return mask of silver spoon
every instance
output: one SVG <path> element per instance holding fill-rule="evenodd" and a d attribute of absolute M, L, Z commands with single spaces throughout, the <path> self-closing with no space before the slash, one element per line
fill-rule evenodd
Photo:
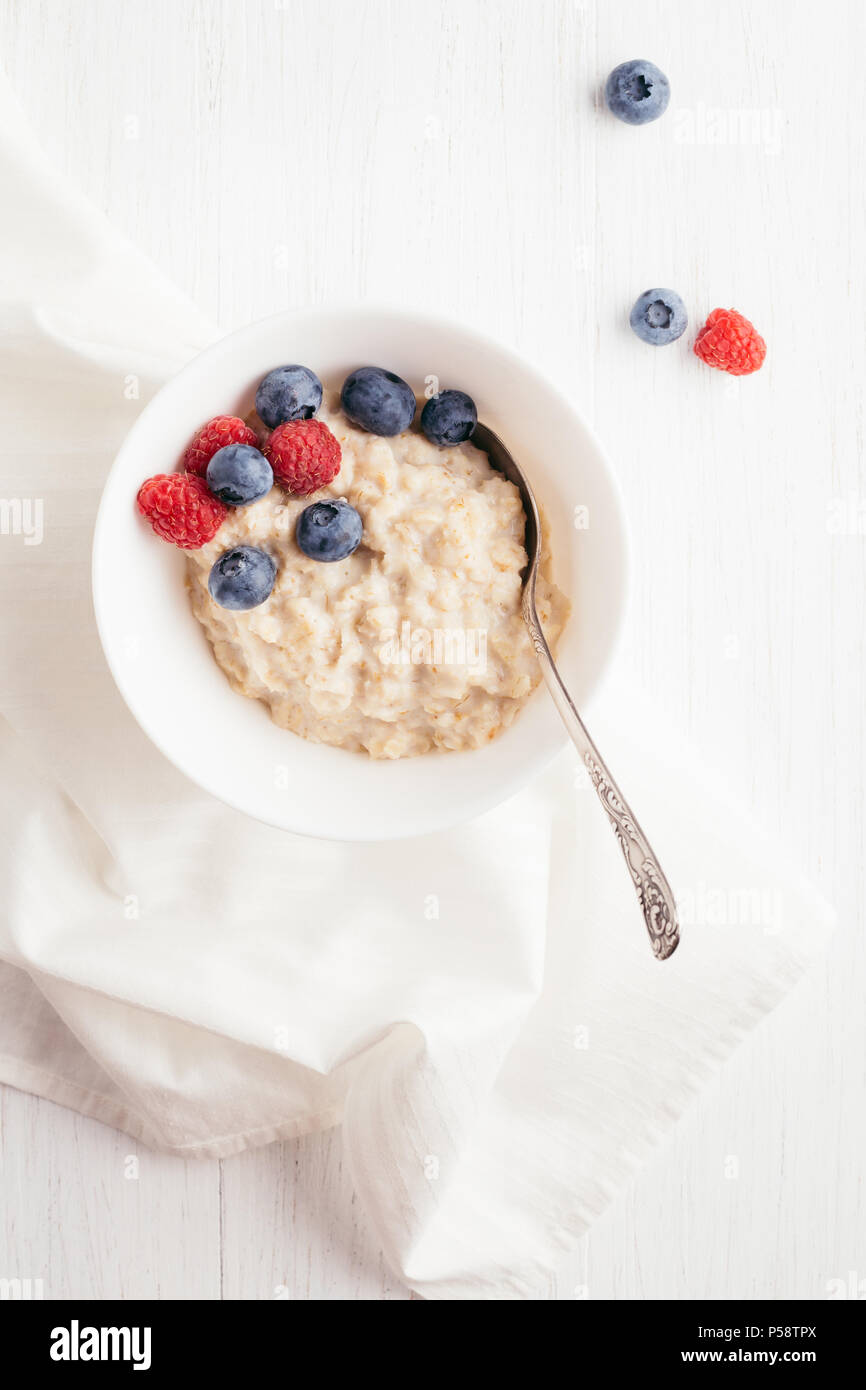
<path fill-rule="evenodd" d="M 491 465 L 506 476 L 519 490 L 526 515 L 525 545 L 529 559 L 523 578 L 522 614 L 541 665 L 543 676 L 565 726 L 580 755 L 607 814 L 621 848 L 636 891 L 654 954 L 659 960 L 668 959 L 679 943 L 679 926 L 675 901 L 669 884 L 644 833 L 609 771 L 585 726 L 562 680 L 540 625 L 536 603 L 536 585 L 541 553 L 541 524 L 537 502 L 529 481 L 497 435 L 479 422 L 470 441 L 489 456 Z"/>

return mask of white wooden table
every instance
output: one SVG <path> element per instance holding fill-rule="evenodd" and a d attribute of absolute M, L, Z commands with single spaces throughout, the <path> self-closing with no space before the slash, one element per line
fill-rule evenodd
<path fill-rule="evenodd" d="M 859 1177 L 864 1142 L 863 697 L 866 573 L 866 481 L 859 456 L 863 435 L 866 178 L 861 93 L 866 9 L 855 0 L 621 0 L 392 0 L 1 0 L 0 53 L 46 148 L 107 214 L 227 328 L 292 304 L 347 300 L 400 301 L 477 321 L 532 356 L 582 404 L 616 461 L 634 526 L 635 594 L 621 668 L 652 689 L 839 906 L 841 928 L 833 953 L 708 1088 L 667 1149 L 595 1226 L 549 1291 L 550 1298 L 826 1297 L 828 1280 L 866 1277 L 864 1196 Z M 188 1163 L 142 1151 L 139 1182 L 123 1178 L 129 1138 L 9 1089 L 0 1092 L 0 1267 L 43 1278 L 47 1297 L 407 1299 L 367 1237 L 343 1167 L 339 1131 L 220 1162 Z M 696 323 L 715 305 L 734 305 L 754 318 L 770 344 L 766 369 L 741 383 L 707 371 L 685 347 L 649 350 L 629 334 L 627 308 L 649 284 L 678 288 Z M 672 79 L 672 108 L 660 123 L 634 131 L 595 111 L 598 88 L 612 65 L 634 55 L 654 59 Z"/>

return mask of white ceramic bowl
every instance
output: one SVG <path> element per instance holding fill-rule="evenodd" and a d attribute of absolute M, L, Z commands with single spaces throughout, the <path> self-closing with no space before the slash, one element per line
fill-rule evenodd
<path fill-rule="evenodd" d="M 567 739 L 544 687 L 536 691 L 511 728 L 483 749 L 388 761 L 308 742 L 274 725 L 263 705 L 233 693 L 190 609 L 184 583 L 184 555 L 156 538 L 134 508 L 137 490 L 146 476 L 173 470 L 195 428 L 217 413 L 245 413 L 252 407 L 256 385 L 268 370 L 288 360 L 309 365 L 327 385 L 339 386 L 349 369 L 368 362 L 399 372 L 421 395 L 428 375 L 465 390 L 476 400 L 480 418 L 498 432 L 531 477 L 551 527 L 554 579 L 570 598 L 574 610 L 559 647 L 558 662 L 579 706 L 585 706 L 609 661 L 620 627 L 627 585 L 626 530 L 617 485 L 597 442 L 575 409 L 521 358 L 480 334 L 449 322 L 411 313 L 354 309 L 282 313 L 229 335 L 192 360 L 143 410 L 115 460 L 101 499 L 94 540 L 93 587 L 96 618 L 108 665 L 133 715 L 158 748 L 193 781 L 228 804 L 274 826 L 317 837 L 353 840 L 398 838 L 440 829 L 490 808 L 518 790 L 550 760 Z M 574 527 L 575 507 L 588 508 L 588 529 Z"/>

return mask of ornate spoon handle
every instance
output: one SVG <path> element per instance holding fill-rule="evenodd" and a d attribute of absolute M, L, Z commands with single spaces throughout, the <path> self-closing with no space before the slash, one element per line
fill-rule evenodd
<path fill-rule="evenodd" d="M 657 959 L 663 960 L 671 955 L 679 943 L 679 928 L 675 900 L 669 884 L 648 841 L 588 732 L 560 676 L 538 620 L 533 583 L 524 590 L 523 616 L 540 662 L 544 678 L 561 717 L 580 755 L 605 810 L 620 846 L 639 901 L 653 951 Z"/>

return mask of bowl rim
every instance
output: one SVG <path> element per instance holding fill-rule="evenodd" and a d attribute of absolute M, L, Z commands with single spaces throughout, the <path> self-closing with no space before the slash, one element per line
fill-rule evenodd
<path fill-rule="evenodd" d="M 620 482 L 608 455 L 591 425 L 563 389 L 546 375 L 534 360 L 473 322 L 421 309 L 416 311 L 384 302 L 343 304 L 336 302 L 314 306 L 287 308 L 256 319 L 220 335 L 197 352 L 159 386 L 128 428 L 103 482 L 94 525 L 91 547 L 91 595 L 95 622 L 103 654 L 115 685 L 133 718 L 158 751 L 192 783 L 229 807 L 271 827 L 275 823 L 251 809 L 241 797 L 234 797 L 185 764 L 175 751 L 168 751 L 159 732 L 141 711 L 135 694 L 113 658 L 103 598 L 104 584 L 100 570 L 103 531 L 109 524 L 111 484 L 133 438 L 152 415 L 165 408 L 167 396 L 182 392 L 186 375 L 225 353 L 228 344 L 255 336 L 265 325 L 287 320 L 334 318 L 342 320 L 389 319 L 406 327 L 423 328 L 426 324 L 446 332 L 453 331 L 508 360 L 513 367 L 532 379 L 576 420 L 589 441 L 605 479 L 620 539 L 619 595 L 608 631 L 606 650 L 581 701 L 581 712 L 591 708 L 619 655 L 631 601 L 632 549 L 629 523 Z M 353 843 L 381 843 L 389 839 L 408 839 L 441 831 L 466 822 L 508 800 L 535 779 L 570 742 L 564 725 L 558 747 L 529 770 L 515 771 L 496 800 L 462 803 L 456 814 L 445 816 L 421 829 L 349 836 L 299 828 L 275 827 L 308 838 Z"/>

